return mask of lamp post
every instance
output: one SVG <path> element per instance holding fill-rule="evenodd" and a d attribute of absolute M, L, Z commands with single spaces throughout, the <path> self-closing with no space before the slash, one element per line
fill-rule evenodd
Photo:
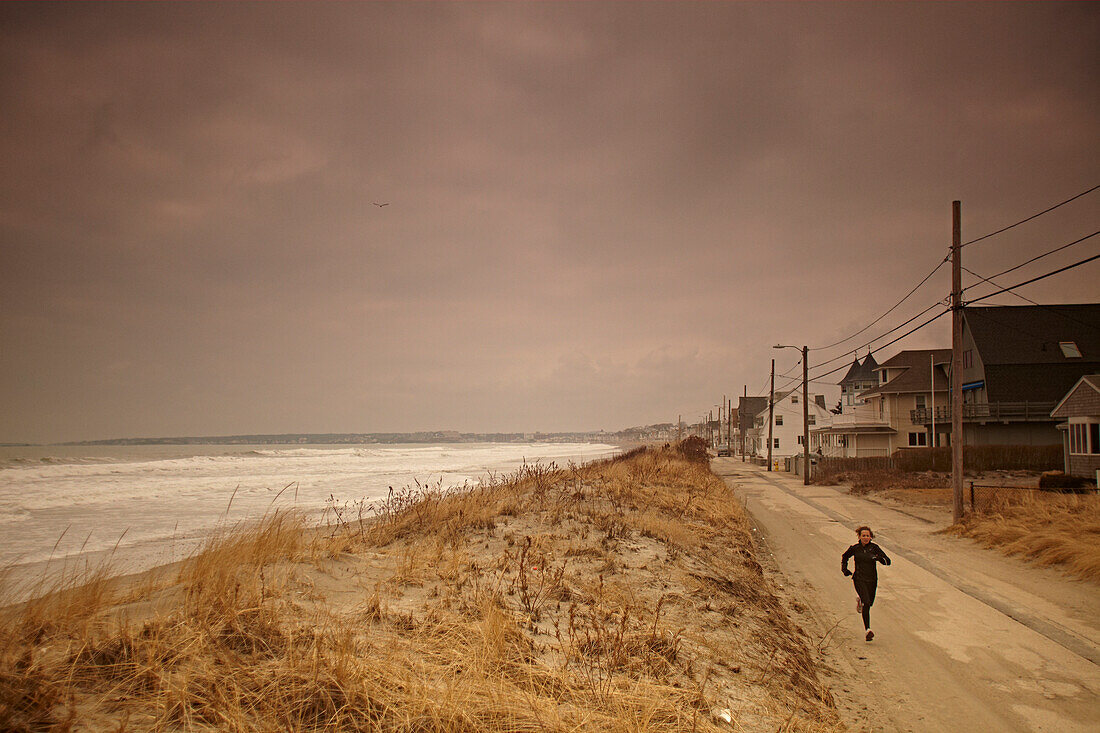
<path fill-rule="evenodd" d="M 808 486 L 810 482 L 809 436 L 808 425 L 809 410 L 808 403 L 808 347 L 804 345 L 801 349 L 803 369 L 803 481 L 804 485 Z M 788 348 L 800 349 L 796 346 L 782 345 L 777 344 L 773 348 L 777 349 Z"/>

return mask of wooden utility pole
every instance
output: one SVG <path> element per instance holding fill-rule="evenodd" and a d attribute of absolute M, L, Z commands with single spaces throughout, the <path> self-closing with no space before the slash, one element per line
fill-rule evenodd
<path fill-rule="evenodd" d="M 744 425 L 744 419 L 741 414 L 741 410 L 745 405 L 747 401 L 747 383 L 744 387 L 744 399 L 741 406 L 739 406 L 739 429 L 741 436 L 741 448 L 742 462 L 746 462 L 746 450 L 745 441 L 746 437 L 745 435 L 746 431 Z"/>
<path fill-rule="evenodd" d="M 730 456 L 732 456 L 733 445 L 732 444 L 732 400 L 728 400 L 727 405 L 727 439 L 726 443 L 729 451 Z"/>
<path fill-rule="evenodd" d="M 803 436 L 803 455 L 804 461 L 803 465 L 804 485 L 808 486 L 810 482 L 809 439 L 808 420 L 809 412 L 808 389 L 808 346 L 804 345 L 802 349 L 803 375 L 803 415 L 804 419 L 803 423 L 804 427 Z"/>
<path fill-rule="evenodd" d="M 952 460 L 953 520 L 957 524 L 963 519 L 963 444 L 962 395 L 962 320 L 963 316 L 961 294 L 961 201 L 953 201 L 952 206 L 953 229 L 951 254 L 952 264 L 952 347 L 951 392 L 952 423 L 951 434 Z"/>
<path fill-rule="evenodd" d="M 930 406 L 931 424 L 931 437 L 929 446 L 934 449 L 936 445 L 935 412 L 935 357 L 933 352 L 930 356 L 930 382 L 931 402 Z M 933 456 L 932 465 L 932 470 L 934 470 L 934 451 L 930 454 Z"/>
<path fill-rule="evenodd" d="M 678 431 L 677 434 L 677 441 L 682 441 L 682 415 L 678 415 L 677 426 Z"/>
<path fill-rule="evenodd" d="M 774 395 L 774 359 L 771 359 L 771 366 L 770 389 L 768 408 L 768 431 L 767 460 L 768 460 L 767 471 L 772 471 L 773 427 Z"/>

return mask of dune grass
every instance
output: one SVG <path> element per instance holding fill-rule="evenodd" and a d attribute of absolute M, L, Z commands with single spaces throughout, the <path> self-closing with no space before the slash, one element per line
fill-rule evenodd
<path fill-rule="evenodd" d="M 0 622 L 0 730 L 42 730 L 661 731 L 706 730 L 833 731 L 841 728 L 801 631 L 790 622 L 756 562 L 746 520 L 730 490 L 701 463 L 670 447 L 579 467 L 530 466 L 462 492 L 416 485 L 359 510 L 334 512 L 320 528 L 295 513 L 273 513 L 255 525 L 228 528 L 178 568 L 115 584 L 104 574 L 70 581 L 33 601 L 4 605 Z M 730 710 L 733 724 L 718 721 L 715 710 Z"/>
<path fill-rule="evenodd" d="M 998 495 L 982 513 L 968 514 L 961 523 L 948 528 L 949 533 L 972 538 L 986 546 L 998 549 L 1006 554 L 1021 556 L 1038 564 L 1059 566 L 1078 577 L 1100 583 L 1100 495 L 1063 494 L 1041 491 L 1015 491 Z"/>

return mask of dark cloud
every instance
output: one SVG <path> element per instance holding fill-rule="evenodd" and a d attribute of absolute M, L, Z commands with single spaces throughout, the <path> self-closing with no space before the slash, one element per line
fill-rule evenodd
<path fill-rule="evenodd" d="M 467 430 L 610 428 L 704 410 L 723 394 L 758 389 L 776 342 L 823 344 L 853 332 L 890 305 L 941 259 L 950 236 L 950 201 L 963 200 L 965 235 L 987 232 L 1095 184 L 1100 179 L 1096 66 L 1100 13 L 1087 4 L 470 3 L 182 4 L 13 4 L 0 8 L 0 363 L 5 375 L 0 440 L 56 440 L 152 434 L 453 428 Z M 992 272 L 1094 230 L 1100 208 L 1093 196 L 966 252 L 977 272 Z M 1085 267 L 1027 290 L 1029 297 L 1049 301 L 1094 301 L 1096 270 Z M 891 326 L 946 294 L 944 272 L 889 322 Z M 912 346 L 943 345 L 943 327 L 913 335 Z M 1048 269 L 1082 257 L 1071 249 Z"/>

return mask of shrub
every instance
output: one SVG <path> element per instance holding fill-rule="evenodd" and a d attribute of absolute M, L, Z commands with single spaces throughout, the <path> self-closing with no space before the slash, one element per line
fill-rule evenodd
<path fill-rule="evenodd" d="M 1071 489 L 1082 488 L 1092 485 L 1086 479 L 1059 471 L 1047 471 L 1040 476 L 1039 487 L 1044 488 Z"/>
<path fill-rule="evenodd" d="M 706 441 L 702 438 L 698 436 L 690 436 L 675 444 L 675 450 L 688 461 L 704 463 L 709 462 L 709 456 Z"/>

